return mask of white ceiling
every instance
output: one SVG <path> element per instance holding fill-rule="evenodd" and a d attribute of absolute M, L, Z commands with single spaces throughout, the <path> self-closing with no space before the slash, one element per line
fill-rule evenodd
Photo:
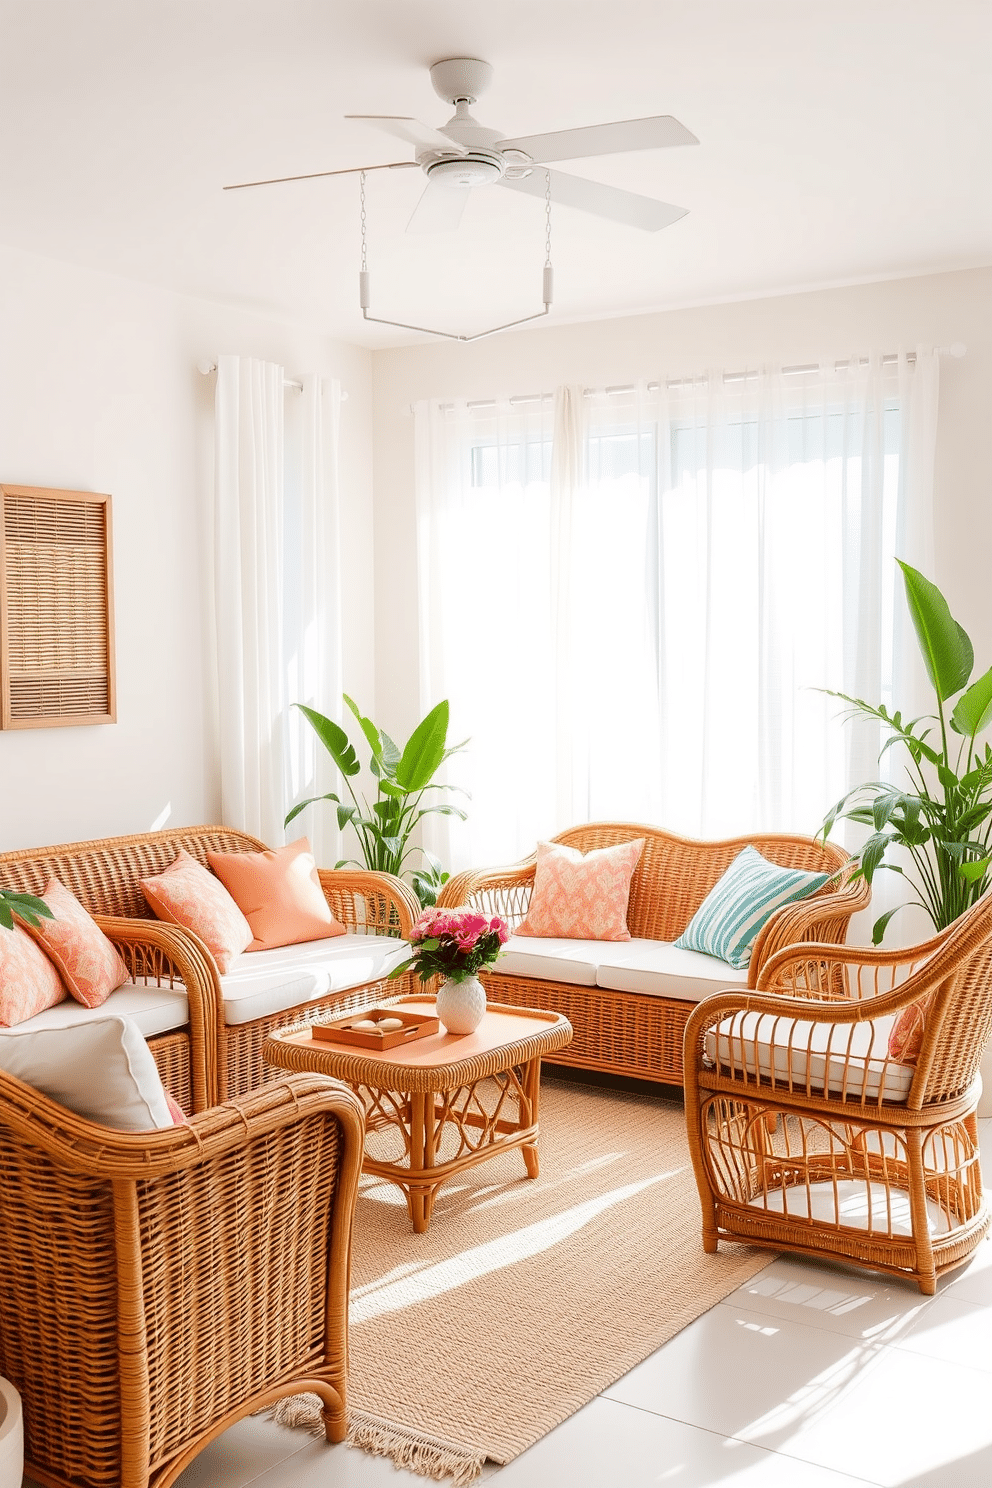
<path fill-rule="evenodd" d="M 992 4 L 985 0 L 530 0 L 0 0 L 0 243 L 303 321 L 333 336 L 374 347 L 425 339 L 364 324 L 358 306 L 358 177 L 347 177 L 224 194 L 225 182 L 402 159 L 406 147 L 342 115 L 354 112 L 412 115 L 438 127 L 450 112 L 432 91 L 427 68 L 444 56 L 481 56 L 496 69 L 491 89 L 473 110 L 479 120 L 512 136 L 660 113 L 672 113 L 699 137 L 701 145 L 564 163 L 564 169 L 684 206 L 690 215 L 657 235 L 616 226 L 563 207 L 552 214 L 557 320 L 576 320 L 992 262 Z M 368 180 L 368 208 L 374 313 L 466 333 L 540 308 L 544 228 L 542 203 L 496 187 L 474 191 L 457 235 L 406 237 L 404 226 L 424 184 L 419 171 L 374 173 Z"/>

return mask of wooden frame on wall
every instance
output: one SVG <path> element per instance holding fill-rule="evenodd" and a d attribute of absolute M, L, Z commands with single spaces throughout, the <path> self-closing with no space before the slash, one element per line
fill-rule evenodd
<path fill-rule="evenodd" d="M 111 723 L 116 722 L 116 702 L 112 579 L 112 514 L 109 494 L 2 484 L 0 488 L 0 728 L 19 729 Z"/>

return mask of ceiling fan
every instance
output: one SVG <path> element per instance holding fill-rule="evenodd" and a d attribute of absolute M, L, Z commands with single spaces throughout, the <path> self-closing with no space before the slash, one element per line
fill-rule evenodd
<path fill-rule="evenodd" d="M 543 170 L 548 162 L 646 149 L 699 144 L 695 136 L 672 116 L 663 115 L 514 138 L 479 124 L 468 111 L 491 82 L 493 67 L 479 59 L 457 58 L 436 62 L 429 71 L 436 94 L 456 108 L 452 119 L 438 130 L 406 116 L 349 115 L 414 146 L 414 159 L 258 181 L 243 182 L 223 188 L 231 190 L 377 170 L 421 168 L 428 180 L 408 225 L 407 232 L 450 232 L 458 227 L 471 188 L 494 184 L 544 199 L 550 178 L 551 201 L 653 233 L 686 215 L 686 210 L 645 196 L 555 170 Z"/>

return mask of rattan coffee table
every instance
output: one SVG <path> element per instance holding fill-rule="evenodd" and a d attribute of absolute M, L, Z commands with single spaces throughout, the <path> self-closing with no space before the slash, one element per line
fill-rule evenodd
<path fill-rule="evenodd" d="M 451 1177 L 512 1147 L 521 1148 L 528 1177 L 538 1177 L 537 1147 L 541 1059 L 568 1045 L 573 1033 L 567 1018 L 553 1012 L 490 1005 L 479 1027 L 469 1036 L 441 1032 L 379 1053 L 347 1044 L 313 1039 L 308 1028 L 273 1033 L 264 1044 L 263 1059 L 285 1069 L 323 1073 L 344 1080 L 356 1090 L 365 1105 L 367 1129 L 363 1171 L 396 1183 L 404 1192 L 415 1233 L 428 1229 L 437 1190 Z M 397 1000 L 396 1006 L 414 1012 L 434 1013 L 434 999 L 412 997 Z"/>

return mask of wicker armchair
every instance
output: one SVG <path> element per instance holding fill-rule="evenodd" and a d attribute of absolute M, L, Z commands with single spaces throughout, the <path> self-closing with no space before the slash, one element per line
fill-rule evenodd
<path fill-rule="evenodd" d="M 186 1112 L 199 1111 L 254 1088 L 272 1074 L 263 1064 L 261 1049 L 267 1036 L 276 1028 L 327 1013 L 350 1011 L 382 996 L 386 989 L 379 982 L 234 1026 L 226 1024 L 216 962 L 207 947 L 191 932 L 155 920 L 140 889 L 140 879 L 161 872 L 172 863 L 180 847 L 205 866 L 207 852 L 262 851 L 266 844 L 242 832 L 220 826 L 194 826 L 0 854 L 0 886 L 39 894 L 52 874 L 76 895 L 117 947 L 135 983 L 182 984 L 189 1006 L 188 1027 L 148 1038 L 166 1087 Z M 354 933 L 406 936 L 420 909 L 409 888 L 391 875 L 354 870 L 319 870 L 320 882 L 333 916 Z M 388 996 L 412 992 L 412 979 L 389 983 Z"/>
<path fill-rule="evenodd" d="M 712 1253 L 722 1238 L 850 1261 L 914 1279 L 924 1294 L 933 1294 L 938 1276 L 964 1262 L 990 1227 L 980 1171 L 976 1110 L 981 1087 L 978 1065 L 992 1026 L 992 894 L 987 895 L 948 929 L 926 943 L 894 952 L 825 945 L 783 949 L 762 967 L 756 991 L 719 992 L 699 1003 L 689 1020 L 685 1037 L 685 1099 L 689 1140 L 703 1212 L 703 1244 Z M 923 1013 L 918 1050 L 899 1047 L 905 1029 L 892 1036 L 896 1016 L 911 1006 Z"/>
<path fill-rule="evenodd" d="M 587 852 L 642 837 L 646 843 L 632 879 L 627 919 L 631 937 L 675 942 L 716 882 L 745 847 L 750 845 L 776 864 L 835 875 L 816 895 L 776 911 L 760 932 L 750 958 L 749 985 L 753 986 L 761 966 L 781 947 L 801 941 L 843 942 L 852 915 L 870 902 L 870 891 L 862 879 L 852 879 L 848 856 L 837 846 L 798 836 L 762 835 L 715 841 L 684 839 L 651 826 L 626 823 L 593 823 L 571 828 L 550 840 Z M 555 1059 L 568 1066 L 654 1081 L 682 1084 L 683 1034 L 693 1003 L 679 999 L 502 973 L 498 969 L 481 974 L 490 999 L 501 1003 L 550 1009 L 566 1014 L 574 1030 L 573 1043 Z M 513 930 L 525 918 L 535 880 L 535 854 L 517 865 L 493 869 L 471 870 L 452 878 L 444 887 L 437 902 L 447 908 L 465 904 L 489 915 L 500 914 Z"/>
<path fill-rule="evenodd" d="M 360 1104 L 346 1088 L 323 1077 L 294 1075 L 170 1130 L 126 1135 L 90 1124 L 10 1076 L 0 1072 L 0 1244 L 4 1258 L 0 1287 L 0 1370 L 20 1390 L 24 1413 L 26 1473 L 53 1488 L 167 1488 L 207 1442 L 241 1417 L 292 1393 L 312 1390 L 322 1398 L 327 1439 L 342 1440 L 346 1429 L 347 1317 L 351 1229 L 365 1129 Z"/>

